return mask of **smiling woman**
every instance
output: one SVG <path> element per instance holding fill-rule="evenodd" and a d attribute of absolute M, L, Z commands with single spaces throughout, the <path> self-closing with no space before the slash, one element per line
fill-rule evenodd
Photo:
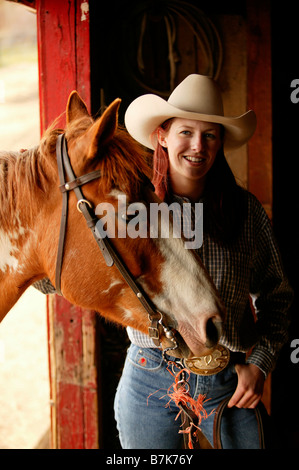
<path fill-rule="evenodd" d="M 153 183 L 158 196 L 170 205 L 174 200 L 181 204 L 203 202 L 204 214 L 203 244 L 196 252 L 210 275 L 225 306 L 227 315 L 219 343 L 210 354 L 201 353 L 184 362 L 191 371 L 188 384 L 191 396 L 198 400 L 203 394 L 208 399 L 205 403 L 206 419 L 199 425 L 209 441 L 213 443 L 213 419 L 210 415 L 226 396 L 229 410 L 223 420 L 222 435 L 223 448 L 259 448 L 258 430 L 254 410 L 261 400 L 265 378 L 274 367 L 280 350 L 287 338 L 287 312 L 292 299 L 292 291 L 284 274 L 270 222 L 257 199 L 238 185 L 223 153 L 230 149 L 237 149 L 249 140 L 255 130 L 256 120 L 254 112 L 250 111 L 238 117 L 226 117 L 223 110 L 221 93 L 215 82 L 208 77 L 194 74 L 189 76 L 175 88 L 167 101 L 156 95 L 143 95 L 133 101 L 126 111 L 125 122 L 129 133 L 138 141 L 153 150 Z M 128 327 L 131 343 L 115 400 L 115 411 L 122 447 L 127 448 L 180 448 L 179 423 L 175 422 L 178 410 L 169 408 L 169 393 L 171 380 L 161 359 L 161 351 L 144 336 Z M 197 316 L 189 320 L 187 331 L 181 329 L 187 337 L 199 329 Z M 218 363 L 219 356 L 225 359 L 223 368 L 213 367 L 211 371 L 200 365 Z M 182 291 L 184 283 L 180 280 L 176 287 Z M 169 276 L 168 286 L 176 280 Z M 156 433 L 155 429 L 163 429 L 165 433 Z M 256 318 L 255 322 L 252 313 L 252 304 Z M 202 300 L 198 294 L 198 303 Z"/>
<path fill-rule="evenodd" d="M 143 202 L 136 202 L 128 204 L 126 195 L 118 191 L 113 190 L 110 194 L 114 194 L 117 199 L 117 210 L 112 203 L 106 202 L 99 203 L 96 208 L 95 213 L 100 218 L 96 224 L 96 233 L 101 238 L 124 238 L 128 237 L 133 239 L 150 237 L 151 238 L 184 238 L 184 247 L 187 249 L 197 249 L 201 247 L 203 238 L 203 205 L 200 201 L 193 204 L 186 202 L 182 207 L 177 201 L 170 204 L 163 202 L 151 202 L 148 208 Z M 194 221 L 193 221 L 192 211 L 194 215 Z"/>
<path fill-rule="evenodd" d="M 167 130 L 163 129 L 163 125 L 158 128 L 157 133 L 158 142 L 162 147 L 167 149 L 169 159 L 170 169 L 169 174 L 173 191 L 175 194 L 187 197 L 195 203 L 202 195 L 204 190 L 206 175 L 211 168 L 215 160 L 217 154 L 223 143 L 221 137 L 220 125 L 216 124 L 199 121 L 180 118 L 174 118 L 170 122 Z"/>

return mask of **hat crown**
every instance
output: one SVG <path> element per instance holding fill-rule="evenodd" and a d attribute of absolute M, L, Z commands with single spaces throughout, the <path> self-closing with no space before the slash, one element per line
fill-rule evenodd
<path fill-rule="evenodd" d="M 125 115 L 125 124 L 129 133 L 139 142 L 145 146 L 153 150 L 156 148 L 157 142 L 155 130 L 165 121 L 172 118 L 179 118 L 196 120 L 220 124 L 225 128 L 224 143 L 224 147 L 225 151 L 235 149 L 246 143 L 253 134 L 256 127 L 256 118 L 255 113 L 251 110 L 237 117 L 230 117 L 224 116 L 222 97 L 220 89 L 216 83 L 209 77 L 195 74 L 191 74 L 186 78 L 175 88 L 167 101 L 157 95 L 151 94 L 147 94 L 137 97 L 129 106 Z"/>
<path fill-rule="evenodd" d="M 224 116 L 222 97 L 220 90 L 215 82 L 210 77 L 195 74 L 191 74 L 177 86 L 169 97 L 168 103 L 175 107 L 185 111 L 203 114 Z"/>

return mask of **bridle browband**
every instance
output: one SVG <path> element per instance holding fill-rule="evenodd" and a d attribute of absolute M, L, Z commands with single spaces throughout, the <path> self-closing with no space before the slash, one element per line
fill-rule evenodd
<path fill-rule="evenodd" d="M 101 170 L 96 170 L 79 177 L 74 174 L 68 154 L 67 149 L 67 142 L 64 134 L 60 134 L 57 139 L 56 148 L 58 171 L 60 182 L 59 188 L 62 193 L 62 211 L 56 264 L 55 287 L 58 294 L 62 296 L 61 287 L 61 277 L 68 213 L 68 195 L 70 191 L 74 191 L 77 198 L 77 209 L 82 213 L 85 218 L 87 225 L 91 230 L 94 237 L 103 255 L 107 266 L 110 267 L 114 264 L 147 312 L 150 323 L 148 330 L 149 337 L 151 338 L 156 346 L 161 347 L 160 335 L 164 334 L 168 340 L 172 342 L 173 346 L 163 350 L 163 357 L 168 351 L 176 349 L 178 345 L 175 339 L 175 330 L 164 325 L 163 322 L 163 314 L 154 307 L 151 301 L 143 290 L 136 282 L 132 275 L 110 241 L 108 237 L 102 238 L 99 231 L 96 226 L 100 219 L 96 217 L 90 201 L 84 198 L 81 186 L 101 177 Z"/>

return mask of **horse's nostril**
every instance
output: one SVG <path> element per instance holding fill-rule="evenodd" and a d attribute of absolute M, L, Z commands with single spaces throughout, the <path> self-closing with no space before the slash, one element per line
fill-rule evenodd
<path fill-rule="evenodd" d="M 215 346 L 219 340 L 222 332 L 222 322 L 212 318 L 207 321 L 206 328 L 206 341 L 205 346 L 209 348 L 211 348 Z"/>

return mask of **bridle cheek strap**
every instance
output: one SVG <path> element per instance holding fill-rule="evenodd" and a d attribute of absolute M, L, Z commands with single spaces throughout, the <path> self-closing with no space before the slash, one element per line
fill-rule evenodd
<path fill-rule="evenodd" d="M 57 162 L 60 185 L 60 189 L 62 193 L 62 208 L 59 239 L 56 264 L 55 285 L 56 290 L 59 295 L 62 295 L 61 288 L 61 275 L 63 259 L 66 232 L 68 213 L 68 195 L 69 191 L 74 190 L 78 200 L 78 207 L 84 216 L 88 225 L 96 239 L 106 261 L 107 265 L 111 266 L 113 262 L 103 243 L 95 234 L 96 224 L 98 220 L 95 215 L 91 210 L 90 203 L 84 199 L 84 197 L 80 187 L 81 186 L 101 176 L 100 170 L 94 171 L 78 178 L 75 175 L 71 166 L 67 151 L 66 140 L 64 134 L 60 134 L 57 140 L 56 147 Z"/>

